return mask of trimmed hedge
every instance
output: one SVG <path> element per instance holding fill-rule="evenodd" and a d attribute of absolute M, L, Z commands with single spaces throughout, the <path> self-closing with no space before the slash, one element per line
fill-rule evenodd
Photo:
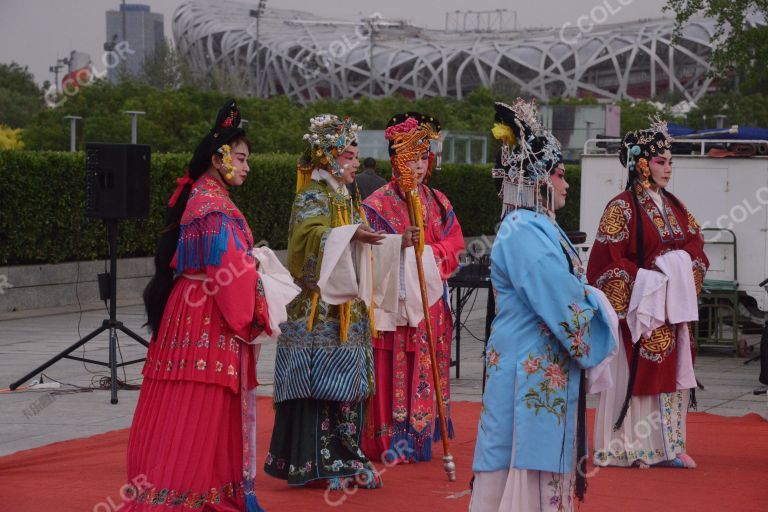
<path fill-rule="evenodd" d="M 84 216 L 84 153 L 13 151 L 0 151 L 0 265 L 9 265 L 98 259 L 107 257 L 106 231 L 102 222 Z M 272 248 L 281 249 L 286 247 L 288 222 L 294 193 L 296 156 L 287 154 L 255 154 L 250 159 L 251 173 L 244 187 L 233 192 L 233 198 L 248 220 L 257 241 L 266 240 Z M 445 193 L 453 204 L 466 236 L 492 234 L 499 218 L 500 206 L 492 180 L 488 178 L 490 165 L 446 164 L 433 181 L 433 185 Z M 162 228 L 165 205 L 189 159 L 189 154 L 156 153 L 152 155 L 150 219 L 138 221 L 120 222 L 119 257 L 152 256 L 158 234 Z M 559 217 L 565 229 L 576 229 L 578 225 L 578 166 L 568 166 L 568 179 L 571 184 L 569 204 Z M 388 162 L 379 162 L 379 169 L 389 168 Z"/>

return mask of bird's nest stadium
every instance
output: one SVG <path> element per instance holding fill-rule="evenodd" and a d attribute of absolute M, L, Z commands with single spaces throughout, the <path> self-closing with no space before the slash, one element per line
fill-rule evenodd
<path fill-rule="evenodd" d="M 255 16 L 253 4 L 192 0 L 181 4 L 173 16 L 173 34 L 177 50 L 188 60 L 194 72 L 205 74 L 219 69 L 236 76 L 247 94 L 262 96 L 284 95 L 304 103 L 325 97 L 342 98 L 366 96 L 379 97 L 398 93 L 408 97 L 447 96 L 461 98 L 478 87 L 509 88 L 545 100 L 555 97 L 580 97 L 589 95 L 609 100 L 673 96 L 695 102 L 714 85 L 708 75 L 715 21 L 702 18 L 685 25 L 673 45 L 674 20 L 661 18 L 618 24 L 579 23 L 554 29 L 502 30 L 478 32 L 425 29 L 374 15 L 363 20 L 334 20 L 299 11 L 267 8 Z"/>

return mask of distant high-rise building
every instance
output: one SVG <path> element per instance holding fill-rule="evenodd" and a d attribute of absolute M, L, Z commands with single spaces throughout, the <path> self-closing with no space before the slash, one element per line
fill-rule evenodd
<path fill-rule="evenodd" d="M 162 14 L 150 12 L 150 6 L 141 4 L 121 4 L 119 11 L 111 10 L 106 12 L 106 50 L 112 49 L 115 53 L 115 58 L 107 59 L 110 63 L 108 71 L 108 78 L 110 82 L 115 83 L 123 70 L 129 75 L 136 76 L 142 72 L 145 59 L 153 55 L 157 48 L 164 44 L 164 23 Z"/>

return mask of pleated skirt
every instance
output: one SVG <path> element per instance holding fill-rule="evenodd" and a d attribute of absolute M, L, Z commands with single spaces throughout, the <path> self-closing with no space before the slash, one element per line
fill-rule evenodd
<path fill-rule="evenodd" d="M 232 512 L 245 510 L 243 478 L 243 441 L 240 396 L 222 385 L 184 381 L 157 380 L 145 378 L 130 433 L 128 448 L 128 476 L 135 489 L 135 498 L 125 505 L 124 512 L 190 510 Z"/>

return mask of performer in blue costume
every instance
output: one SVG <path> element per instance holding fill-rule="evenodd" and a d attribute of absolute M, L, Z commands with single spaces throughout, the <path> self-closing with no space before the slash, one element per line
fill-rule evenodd
<path fill-rule="evenodd" d="M 486 362 L 488 376 L 480 418 L 473 466 L 474 476 L 471 512 L 572 510 L 575 496 L 582 500 L 586 486 L 583 466 L 586 460 L 585 409 L 585 369 L 595 367 L 616 350 L 616 343 L 612 329 L 610 307 L 598 291 L 586 285 L 585 272 L 576 250 L 555 220 L 555 210 L 564 206 L 568 187 L 565 177 L 559 142 L 538 124 L 535 104 L 518 99 L 512 106 L 497 103 L 493 135 L 502 141 L 494 176 L 502 181 L 501 196 L 504 203 L 504 219 L 492 249 L 491 264 L 493 289 L 496 294 L 497 313 L 487 349 Z"/>

